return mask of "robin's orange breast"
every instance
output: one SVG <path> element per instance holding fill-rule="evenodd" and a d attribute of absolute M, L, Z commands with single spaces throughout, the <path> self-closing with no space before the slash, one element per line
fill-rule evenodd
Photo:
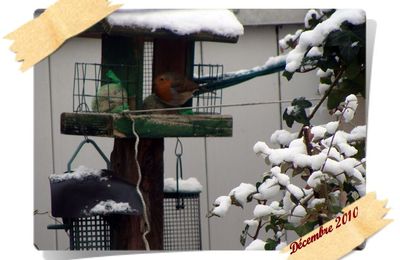
<path fill-rule="evenodd" d="M 157 81 L 155 82 L 155 86 L 154 90 L 156 95 L 162 100 L 166 102 L 171 102 L 173 98 L 173 94 L 171 90 L 171 84 L 165 80 L 163 82 Z"/>

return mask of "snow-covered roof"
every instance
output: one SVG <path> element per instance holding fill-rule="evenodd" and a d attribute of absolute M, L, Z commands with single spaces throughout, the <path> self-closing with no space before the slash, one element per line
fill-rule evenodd
<path fill-rule="evenodd" d="M 145 10 L 129 9 L 129 5 L 124 8 L 122 8 L 108 16 L 106 20 L 111 29 L 115 27 L 119 27 L 128 28 L 134 30 L 141 30 L 153 32 L 162 31 L 166 31 L 179 36 L 184 36 L 196 34 L 209 34 L 222 37 L 231 38 L 236 38 L 243 34 L 244 30 L 242 25 L 231 11 L 224 9 L 212 9 L 208 10 L 194 9 L 149 9 Z"/>
<path fill-rule="evenodd" d="M 243 35 L 244 31 L 243 26 L 232 11 L 224 9 L 135 9 L 134 2 L 128 1 L 122 7 L 98 23 L 94 25 L 79 35 L 80 36 L 97 38 L 104 34 L 127 36 L 141 35 L 147 38 L 153 38 L 170 36 L 183 37 L 196 41 L 210 41 L 234 43 L 237 42 L 239 36 Z M 43 13 L 46 9 L 37 9 L 33 15 L 36 17 Z"/>

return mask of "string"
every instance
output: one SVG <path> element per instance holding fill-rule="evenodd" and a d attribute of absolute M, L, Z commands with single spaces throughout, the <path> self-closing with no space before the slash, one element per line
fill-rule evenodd
<path fill-rule="evenodd" d="M 150 225 L 147 213 L 147 209 L 145 201 L 142 193 L 140 189 L 141 179 L 142 181 L 142 175 L 140 165 L 138 159 L 138 151 L 139 137 L 136 131 L 135 130 L 135 125 L 133 120 L 132 123 L 132 131 L 135 137 L 135 154 L 134 158 L 136 163 L 138 174 L 137 188 L 137 192 L 141 200 L 143 207 L 143 216 L 145 223 L 145 230 L 142 235 L 142 239 L 145 245 L 145 249 L 150 252 L 150 248 L 149 243 L 146 237 L 149 232 L 150 234 Z"/>
<path fill-rule="evenodd" d="M 201 108 L 205 108 L 234 107 L 252 106 L 263 105 L 276 104 L 285 103 L 289 103 L 293 101 L 291 100 L 276 100 L 278 101 L 257 102 L 245 103 L 227 104 L 203 106 L 182 107 L 165 108 L 155 109 L 135 110 L 134 111 L 130 110 L 123 111 L 123 113 L 149 113 L 154 112 L 171 111 L 175 111 Z M 314 101 L 321 100 L 318 98 L 314 98 L 310 99 L 307 99 L 310 101 Z"/>

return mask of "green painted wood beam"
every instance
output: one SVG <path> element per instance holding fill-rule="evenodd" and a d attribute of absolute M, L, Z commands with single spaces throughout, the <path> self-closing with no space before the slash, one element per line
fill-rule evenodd
<path fill-rule="evenodd" d="M 132 122 L 135 121 L 135 129 L 139 136 L 145 138 L 183 137 L 232 137 L 232 117 L 225 115 L 166 115 L 162 114 L 140 115 L 136 115 L 132 113 L 113 114 L 107 113 L 63 113 L 61 116 L 61 134 L 78 135 L 127 138 L 133 137 L 132 126 Z"/>

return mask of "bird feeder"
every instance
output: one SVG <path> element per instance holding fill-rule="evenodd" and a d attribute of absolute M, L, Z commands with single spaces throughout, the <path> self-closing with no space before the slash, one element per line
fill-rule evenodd
<path fill-rule="evenodd" d="M 135 150 L 134 145 L 135 141 L 133 128 L 140 138 L 137 156 L 142 174 L 141 188 L 149 211 L 151 231 L 148 237 L 151 250 L 163 250 L 163 182 L 164 178 L 163 165 L 164 137 L 232 137 L 232 117 L 228 115 L 210 114 L 204 113 L 211 110 L 205 108 L 200 108 L 190 115 L 172 114 L 140 114 L 134 112 L 142 109 L 143 101 L 152 91 L 152 82 L 157 75 L 166 72 L 171 72 L 183 75 L 188 79 L 204 85 L 220 80 L 223 74 L 223 65 L 194 64 L 195 42 L 202 41 L 236 43 L 243 30 L 242 26 L 231 12 L 226 10 L 119 10 L 77 36 L 101 39 L 101 64 L 76 63 L 74 77 L 73 112 L 61 113 L 61 134 L 106 137 L 114 138 L 114 146 L 110 158 L 112 171 L 118 179 L 135 186 L 138 178 L 138 172 L 134 159 Z M 114 224 L 109 229 L 113 242 L 110 249 L 123 250 L 144 249 L 141 232 L 142 226 L 140 217 L 133 215 L 112 216 Z M 186 105 L 209 105 L 214 113 L 220 101 L 215 90 L 203 91 L 207 95 L 213 94 L 212 101 L 208 95 L 203 103 L 197 99 Z M 121 99 L 120 105 L 114 106 L 116 99 Z M 105 91 L 98 90 L 104 85 L 108 86 Z M 36 15 L 40 14 L 44 10 L 37 10 Z M 106 106 L 101 102 L 105 100 Z"/>

